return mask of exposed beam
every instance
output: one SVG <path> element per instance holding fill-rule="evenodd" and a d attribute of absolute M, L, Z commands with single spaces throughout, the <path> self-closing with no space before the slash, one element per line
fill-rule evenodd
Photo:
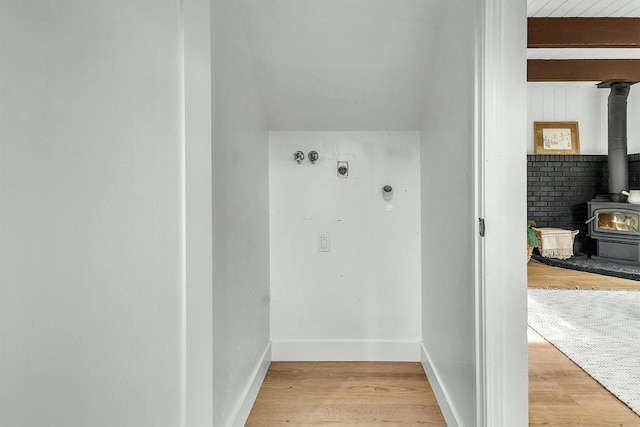
<path fill-rule="evenodd" d="M 640 48 L 640 18 L 528 18 L 528 48 Z"/>
<path fill-rule="evenodd" d="M 527 80 L 531 82 L 536 81 L 601 81 L 608 82 L 612 81 L 629 82 L 636 82 L 640 81 L 640 59 L 618 59 L 614 60 L 602 59 L 582 59 L 578 60 L 527 60 Z"/>

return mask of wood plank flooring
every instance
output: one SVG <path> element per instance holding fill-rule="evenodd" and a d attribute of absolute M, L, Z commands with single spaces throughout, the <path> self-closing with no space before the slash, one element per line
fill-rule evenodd
<path fill-rule="evenodd" d="M 570 427 L 585 426 L 594 427 L 603 426 L 640 426 L 640 417 L 632 411 L 563 354 L 531 329 L 529 329 L 529 408 L 530 426 Z M 618 289 L 640 289 L 640 282 L 553 267 L 531 260 L 528 265 L 529 287 L 534 287 Z"/>
<path fill-rule="evenodd" d="M 432 390 L 419 363 L 361 362 L 273 362 L 270 368 L 246 425 L 250 427 L 327 425 L 342 426 L 367 426 L 381 424 L 393 426 L 412 425 L 446 426 Z M 640 418 L 558 350 L 530 329 L 529 334 L 529 408 L 530 426 L 565 427 L 640 426 Z M 640 282 L 551 267 L 532 260 L 528 265 L 529 287 L 636 289 L 640 288 Z"/>
<path fill-rule="evenodd" d="M 549 266 L 532 259 L 528 264 L 528 287 L 535 287 L 571 288 L 600 289 L 640 289 L 640 282 L 632 280 L 625 279 L 578 271 Z"/>
<path fill-rule="evenodd" d="M 632 411 L 576 365 L 571 360 L 537 334 L 530 330 L 529 351 L 529 426 L 575 427 L 580 426 L 598 427 L 613 426 L 640 426 L 640 418 Z"/>
<path fill-rule="evenodd" d="M 246 425 L 250 427 L 275 426 L 283 425 L 292 426 L 322 425 L 343 426 L 366 426 L 382 424 L 392 426 L 427 425 L 437 427 L 446 427 L 445 421 L 420 363 L 372 362 L 272 362 Z"/>

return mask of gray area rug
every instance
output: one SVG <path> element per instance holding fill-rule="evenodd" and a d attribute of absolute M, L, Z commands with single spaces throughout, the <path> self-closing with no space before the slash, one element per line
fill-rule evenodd
<path fill-rule="evenodd" d="M 610 290 L 536 289 L 529 289 L 529 325 L 640 416 L 640 291 Z"/>

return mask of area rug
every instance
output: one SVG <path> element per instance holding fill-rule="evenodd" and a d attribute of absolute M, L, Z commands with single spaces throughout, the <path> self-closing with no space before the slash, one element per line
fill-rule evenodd
<path fill-rule="evenodd" d="M 640 291 L 612 290 L 536 289 L 529 289 L 529 325 L 640 416 Z"/>

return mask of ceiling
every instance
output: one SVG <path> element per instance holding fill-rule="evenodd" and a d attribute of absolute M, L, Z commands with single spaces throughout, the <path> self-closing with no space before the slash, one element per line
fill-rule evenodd
<path fill-rule="evenodd" d="M 640 17 L 640 0 L 527 0 L 527 13 L 529 17 Z"/>
<path fill-rule="evenodd" d="M 527 59 L 640 59 L 640 49 L 626 48 L 627 49 L 599 48 L 548 48 L 530 48 L 527 52 Z"/>
<path fill-rule="evenodd" d="M 239 0 L 256 76 L 272 130 L 414 130 L 419 128 L 423 103 L 426 98 L 429 61 L 436 47 L 443 7 L 442 1 L 406 0 Z"/>
<path fill-rule="evenodd" d="M 254 71 L 271 130 L 419 130 L 424 101 L 428 94 L 428 81 L 430 62 L 436 52 L 446 0 L 237 0 L 241 10 L 245 33 L 251 52 Z M 533 17 L 576 17 L 616 16 L 640 17 L 640 0 L 528 0 L 528 16 Z M 528 49 L 528 57 L 532 59 L 609 58 L 638 58 L 638 49 L 570 49 Z"/>

